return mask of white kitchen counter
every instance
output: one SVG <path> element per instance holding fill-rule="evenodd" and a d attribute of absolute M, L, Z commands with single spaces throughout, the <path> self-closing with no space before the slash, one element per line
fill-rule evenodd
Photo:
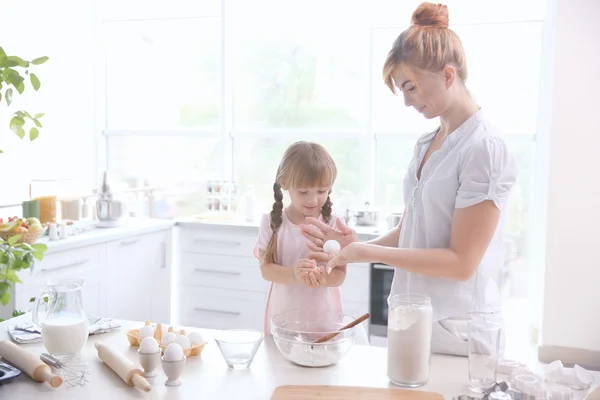
<path fill-rule="evenodd" d="M 257 229 L 260 225 L 260 220 L 249 222 L 244 220 L 234 219 L 204 219 L 191 217 L 176 219 L 176 225 L 181 226 L 188 226 L 209 225 L 232 227 Z M 387 225 L 381 225 L 372 227 L 366 226 L 352 226 L 359 236 L 376 237 L 387 232 Z"/>
<path fill-rule="evenodd" d="M 260 222 L 248 222 L 240 220 L 211 220 L 205 219 L 185 218 L 174 220 L 139 218 L 131 218 L 121 226 L 112 228 L 95 228 L 87 232 L 61 240 L 50 241 L 46 236 L 38 242 L 48 245 L 48 249 L 45 254 L 50 254 L 61 251 L 83 247 L 113 240 L 117 240 L 129 237 L 133 235 L 138 235 L 160 231 L 176 225 L 186 227 L 216 225 L 214 226 L 229 227 L 243 229 L 258 229 Z M 353 227 L 361 237 L 361 239 L 366 240 L 377 236 L 383 232 L 380 228 L 374 227 Z"/>
<path fill-rule="evenodd" d="M 160 367 L 158 377 L 148 379 L 153 387 L 151 392 L 145 393 L 138 389 L 129 387 L 98 358 L 93 343 L 100 341 L 124 352 L 127 357 L 137 363 L 137 347 L 130 347 L 124 332 L 128 328 L 142 327 L 143 322 L 123 322 L 123 329 L 105 334 L 91 336 L 84 350 L 84 357 L 90 368 L 89 382 L 85 387 L 71 388 L 65 385 L 53 390 L 47 383 L 38 383 L 23 374 L 10 383 L 0 387 L 0 399 L 90 399 L 112 400 L 137 398 L 157 399 L 269 399 L 277 385 L 333 385 L 360 386 L 384 388 L 392 387 L 386 376 L 387 361 L 386 349 L 356 345 L 337 365 L 324 368 L 306 368 L 293 365 L 281 356 L 270 336 L 264 340 L 250 368 L 242 371 L 229 371 L 212 337 L 216 331 L 196 329 L 209 340 L 201 356 L 189 358 L 181 379 L 182 385 L 178 387 L 164 386 L 165 376 Z M 438 392 L 448 399 L 459 394 L 468 394 L 467 381 L 467 359 L 459 357 L 433 355 L 432 360 L 432 370 L 430 382 L 419 390 Z M 26 349 L 39 354 L 43 351 L 42 343 L 23 345 Z M 9 321 L 0 324 L 0 340 L 7 339 L 6 327 Z M 24 315 L 18 319 L 30 318 Z"/>
<path fill-rule="evenodd" d="M 174 226 L 176 221 L 170 220 L 139 218 L 132 218 L 124 222 L 122 226 L 110 228 L 95 228 L 89 231 L 61 240 L 50 241 L 46 236 L 37 242 L 47 244 L 48 248 L 45 255 L 66 250 L 78 248 L 105 242 L 113 240 L 117 240 L 129 237 L 133 235 L 138 235 L 160 231 Z"/>

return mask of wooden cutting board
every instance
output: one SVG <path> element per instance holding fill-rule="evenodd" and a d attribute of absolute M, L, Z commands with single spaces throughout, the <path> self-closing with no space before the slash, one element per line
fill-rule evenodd
<path fill-rule="evenodd" d="M 443 400 L 444 396 L 438 393 L 415 390 L 411 390 L 387 388 L 374 388 L 360 387 L 338 386 L 280 386 L 275 389 L 272 400 L 291 400 L 308 399 L 337 400 L 347 399 L 354 400 L 431 400 Z"/>

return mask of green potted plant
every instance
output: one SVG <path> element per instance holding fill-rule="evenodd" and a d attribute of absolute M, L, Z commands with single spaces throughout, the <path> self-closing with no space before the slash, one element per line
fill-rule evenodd
<path fill-rule="evenodd" d="M 18 272 L 23 270 L 30 269 L 34 267 L 35 260 L 42 260 L 44 253 L 47 249 L 47 245 L 40 243 L 36 243 L 32 244 L 19 242 L 22 235 L 18 234 L 8 238 L 7 240 L 0 239 L 0 304 L 7 305 L 11 299 L 11 289 L 14 284 L 18 283 L 22 283 L 18 276 Z M 13 317 L 23 314 L 23 312 L 15 309 L 12 314 Z"/>
<path fill-rule="evenodd" d="M 12 103 L 15 91 L 21 94 L 25 91 L 27 81 L 29 81 L 32 87 L 35 91 L 39 90 L 41 83 L 36 74 L 30 71 L 30 67 L 44 64 L 48 59 L 48 57 L 39 57 L 31 61 L 26 61 L 17 56 L 8 56 L 0 46 L 0 103 L 3 99 L 9 108 Z M 40 119 L 45 115 L 41 113 L 32 114 L 24 110 L 14 112 L 9 124 L 10 130 L 23 140 L 26 134 L 25 126 L 29 124 L 34 124 L 29 129 L 29 139 L 33 142 L 39 135 L 39 128 L 43 128 Z"/>

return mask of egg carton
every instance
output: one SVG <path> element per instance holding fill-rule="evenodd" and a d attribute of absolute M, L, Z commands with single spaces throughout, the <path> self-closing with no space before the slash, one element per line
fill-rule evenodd
<path fill-rule="evenodd" d="M 149 321 L 145 321 L 145 326 L 152 326 L 154 329 L 154 337 L 160 345 L 161 352 L 163 355 L 167 345 L 161 344 L 164 333 L 163 325 L 161 323 L 153 324 Z M 207 342 L 204 343 L 193 345 L 187 348 L 183 348 L 184 356 L 189 357 L 200 356 Z M 140 329 L 131 329 L 127 330 L 126 335 L 131 347 L 132 346 L 139 346 L 143 338 L 139 337 Z M 167 331 L 168 332 L 176 333 L 174 327 L 170 326 Z M 182 329 L 177 332 L 178 334 L 186 336 L 186 332 Z"/>

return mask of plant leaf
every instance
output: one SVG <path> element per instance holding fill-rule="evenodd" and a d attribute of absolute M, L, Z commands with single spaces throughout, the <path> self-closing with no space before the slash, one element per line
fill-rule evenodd
<path fill-rule="evenodd" d="M 24 131 L 23 126 L 25 122 L 24 119 L 18 116 L 15 116 L 11 119 L 10 124 L 10 129 L 16 134 L 22 138 L 23 138 L 24 134 Z M 21 136 L 21 131 L 23 134 L 23 136 Z"/>
<path fill-rule="evenodd" d="M 32 127 L 30 130 L 30 135 L 29 133 L 30 139 L 30 141 L 34 141 L 39 135 L 39 131 L 36 127 Z"/>
<path fill-rule="evenodd" d="M 23 93 L 25 89 L 25 85 L 23 81 L 22 81 L 14 85 L 18 92 L 21 94 Z"/>
<path fill-rule="evenodd" d="M 14 310 L 11 315 L 12 315 L 13 318 L 25 314 L 25 312 L 20 310 Z"/>
<path fill-rule="evenodd" d="M 12 102 L 12 96 L 13 92 L 12 88 L 8 88 L 6 91 L 5 96 L 6 102 L 8 106 L 10 106 Z"/>
<path fill-rule="evenodd" d="M 0 48 L 0 58 L 3 57 L 5 57 L 6 59 L 7 56 L 5 52 L 1 46 Z"/>
<path fill-rule="evenodd" d="M 10 284 L 7 282 L 0 282 L 0 304 L 5 305 L 9 304 L 10 298 Z"/>
<path fill-rule="evenodd" d="M 19 66 L 25 68 L 29 67 L 29 62 L 28 62 L 24 60 L 19 57 L 15 56 L 8 56 L 7 59 L 9 66 Z"/>
<path fill-rule="evenodd" d="M 30 246 L 36 251 L 43 252 L 44 252 L 48 249 L 47 245 L 42 243 L 35 243 Z"/>
<path fill-rule="evenodd" d="M 22 235 L 21 234 L 17 234 L 17 235 L 12 236 L 8 238 L 8 244 L 12 246 L 13 245 L 18 242 Z"/>
<path fill-rule="evenodd" d="M 38 113 L 36 114 L 35 114 L 34 118 L 37 119 L 41 118 L 46 114 L 44 113 Z"/>
<path fill-rule="evenodd" d="M 42 127 L 42 125 L 37 118 L 33 120 L 36 126 L 40 128 Z"/>
<path fill-rule="evenodd" d="M 30 76 L 30 80 L 34 90 L 38 91 L 41 85 L 40 81 L 34 73 L 31 73 Z"/>
<path fill-rule="evenodd" d="M 46 62 L 49 58 L 46 56 L 41 57 L 37 58 L 32 61 L 31 60 L 31 64 L 36 65 L 40 65 Z"/>
<path fill-rule="evenodd" d="M 6 279 L 8 282 L 17 283 L 22 283 L 15 271 L 12 269 L 8 269 Z"/>
<path fill-rule="evenodd" d="M 34 119 L 33 118 L 27 111 L 22 111 L 22 114 L 30 119 Z"/>
<path fill-rule="evenodd" d="M 33 253 L 33 256 L 36 260 L 41 261 L 43 260 L 43 252 L 37 251 Z"/>
<path fill-rule="evenodd" d="M 31 297 L 29 300 L 30 303 L 35 302 L 36 298 L 35 297 Z"/>

